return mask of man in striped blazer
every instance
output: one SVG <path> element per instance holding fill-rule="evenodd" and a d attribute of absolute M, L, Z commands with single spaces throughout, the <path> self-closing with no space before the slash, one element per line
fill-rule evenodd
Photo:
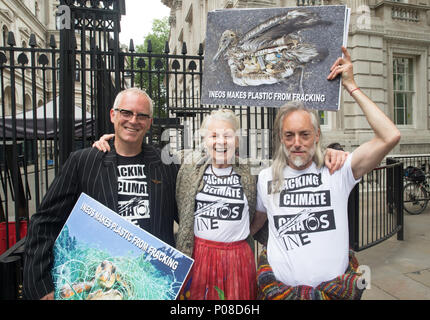
<path fill-rule="evenodd" d="M 102 152 L 95 148 L 87 148 L 72 153 L 51 185 L 36 213 L 32 216 L 26 240 L 24 272 L 24 296 L 28 299 L 53 299 L 54 285 L 51 276 L 53 257 L 52 251 L 55 240 L 61 230 L 81 193 L 85 193 L 170 245 L 174 246 L 173 223 L 177 218 L 177 210 L 175 198 L 175 188 L 178 166 L 173 163 L 168 165 L 161 161 L 160 151 L 154 147 L 143 143 L 144 137 L 151 125 L 153 112 L 152 101 L 146 93 L 136 88 L 130 88 L 119 93 L 110 112 L 110 116 L 115 130 L 115 137 L 109 152 Z"/>

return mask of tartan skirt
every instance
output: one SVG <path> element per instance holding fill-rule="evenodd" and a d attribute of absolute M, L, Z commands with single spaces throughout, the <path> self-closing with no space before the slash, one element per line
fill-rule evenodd
<path fill-rule="evenodd" d="M 349 250 L 349 262 L 346 273 L 329 281 L 323 282 L 316 287 L 301 285 L 293 287 L 285 284 L 275 278 L 273 271 L 267 260 L 267 249 L 264 249 L 259 256 L 257 275 L 257 299 L 266 300 L 359 300 L 365 288 L 363 284 L 362 274 L 358 272 L 358 262 L 352 250 Z"/>
<path fill-rule="evenodd" d="M 256 300 L 256 272 L 255 259 L 252 250 L 246 240 L 228 243 L 212 241 L 195 237 L 193 254 L 194 264 L 180 293 L 179 299 L 192 300 Z"/>

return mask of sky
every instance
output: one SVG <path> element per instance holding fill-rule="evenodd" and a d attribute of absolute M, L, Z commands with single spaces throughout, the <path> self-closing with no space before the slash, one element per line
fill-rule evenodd
<path fill-rule="evenodd" d="M 128 46 L 131 38 L 133 39 L 135 46 L 143 43 L 144 37 L 151 32 L 153 19 L 159 19 L 170 15 L 170 8 L 162 4 L 161 0 L 126 0 L 126 15 L 122 16 L 121 23 L 120 42 Z"/>

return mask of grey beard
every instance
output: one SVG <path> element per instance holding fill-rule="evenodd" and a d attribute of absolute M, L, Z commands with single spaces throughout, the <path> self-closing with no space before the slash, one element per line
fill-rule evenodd
<path fill-rule="evenodd" d="M 310 159 L 308 160 L 304 158 L 300 157 L 292 157 L 291 154 L 287 148 L 283 144 L 285 154 L 289 163 L 293 164 L 295 167 L 300 168 L 301 168 L 307 165 L 313 158 L 315 154 L 316 147 L 316 143 L 315 141 L 312 147 L 309 151 Z"/>
<path fill-rule="evenodd" d="M 289 162 L 290 160 L 291 162 L 294 166 L 299 168 L 305 165 L 305 162 L 303 158 L 299 157 L 295 157 L 294 159 L 289 158 Z"/>

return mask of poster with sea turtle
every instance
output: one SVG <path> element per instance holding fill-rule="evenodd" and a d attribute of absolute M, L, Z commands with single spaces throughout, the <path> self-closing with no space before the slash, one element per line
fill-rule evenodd
<path fill-rule="evenodd" d="M 175 300 L 193 264 L 193 260 L 149 233 L 129 222 L 119 215 L 82 192 L 54 245 L 54 262 L 52 273 L 55 288 L 54 293 L 55 299 L 62 300 Z"/>
<path fill-rule="evenodd" d="M 350 9 L 343 5 L 335 6 L 307 6 L 283 8 L 255 9 L 225 9 L 208 12 L 201 103 L 212 105 L 226 105 L 279 107 L 292 100 L 302 100 L 308 108 L 336 111 L 339 107 L 341 85 L 339 78 L 331 81 L 326 79 L 335 60 L 342 55 L 341 46 L 346 46 Z"/>

